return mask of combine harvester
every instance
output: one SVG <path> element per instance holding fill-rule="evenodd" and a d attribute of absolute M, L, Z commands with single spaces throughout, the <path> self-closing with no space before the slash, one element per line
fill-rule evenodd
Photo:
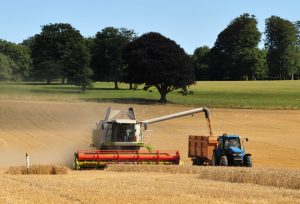
<path fill-rule="evenodd" d="M 178 150 L 164 151 L 166 150 L 157 150 L 153 151 L 149 150 L 139 150 L 143 147 L 146 147 L 143 141 L 142 126 L 146 131 L 149 124 L 160 122 L 176 118 L 195 114 L 200 112 L 204 112 L 210 129 L 210 135 L 212 135 L 209 110 L 206 108 L 200 108 L 191 110 L 168 115 L 143 121 L 138 121 L 133 108 L 129 108 L 125 113 L 121 111 L 108 108 L 104 119 L 97 123 L 97 128 L 94 130 L 93 139 L 94 144 L 92 146 L 96 147 L 97 150 L 79 150 L 74 155 L 74 169 L 95 168 L 102 168 L 109 164 L 123 163 L 146 164 L 167 164 L 180 165 L 180 154 Z"/>

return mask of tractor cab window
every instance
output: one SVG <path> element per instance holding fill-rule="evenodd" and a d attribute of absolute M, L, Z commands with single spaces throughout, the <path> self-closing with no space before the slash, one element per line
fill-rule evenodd
<path fill-rule="evenodd" d="M 231 147 L 235 147 L 240 148 L 240 142 L 239 138 L 226 138 L 224 142 L 224 146 L 226 150 L 227 149 Z"/>
<path fill-rule="evenodd" d="M 112 134 L 112 141 L 119 142 L 129 142 L 134 141 L 134 138 L 135 124 L 123 124 L 115 123 L 114 125 L 113 123 Z"/>

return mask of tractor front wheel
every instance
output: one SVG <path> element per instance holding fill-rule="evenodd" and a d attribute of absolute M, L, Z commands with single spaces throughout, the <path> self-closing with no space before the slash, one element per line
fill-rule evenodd
<path fill-rule="evenodd" d="M 228 166 L 228 159 L 226 155 L 222 155 L 219 160 L 219 166 Z"/>
<path fill-rule="evenodd" d="M 251 155 L 246 155 L 244 158 L 244 165 L 247 167 L 252 167 L 252 160 Z"/>

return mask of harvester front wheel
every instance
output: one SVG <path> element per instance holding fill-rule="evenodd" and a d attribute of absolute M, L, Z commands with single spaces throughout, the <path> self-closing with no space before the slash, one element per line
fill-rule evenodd
<path fill-rule="evenodd" d="M 228 159 L 226 155 L 222 155 L 219 160 L 219 166 L 228 166 Z"/>
<path fill-rule="evenodd" d="M 244 165 L 247 167 L 252 167 L 252 160 L 251 155 L 246 155 L 244 159 Z"/>
<path fill-rule="evenodd" d="M 73 167 L 74 170 L 79 170 L 80 168 L 77 157 L 77 155 L 78 154 L 74 153 Z"/>

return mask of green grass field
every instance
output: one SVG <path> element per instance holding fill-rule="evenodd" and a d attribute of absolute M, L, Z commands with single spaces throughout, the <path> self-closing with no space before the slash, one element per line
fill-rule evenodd
<path fill-rule="evenodd" d="M 194 93 L 187 96 L 183 96 L 176 92 L 169 93 L 167 98 L 170 103 L 194 106 L 221 107 L 224 108 L 248 108 L 271 109 L 300 109 L 300 80 L 293 81 L 216 81 L 198 82 L 197 85 L 191 86 L 189 90 Z M 68 101 L 77 100 L 107 102 L 136 103 L 156 103 L 159 98 L 159 94 L 155 88 L 151 88 L 150 91 L 144 91 L 140 85 L 137 90 L 128 90 L 128 84 L 120 84 L 120 90 L 113 90 L 113 83 L 102 82 L 94 84 L 93 88 L 89 89 L 86 93 L 81 93 L 78 87 L 70 85 L 53 84 L 51 85 L 28 83 L 0 83 L 0 99 L 40 100 L 59 100 Z"/>

